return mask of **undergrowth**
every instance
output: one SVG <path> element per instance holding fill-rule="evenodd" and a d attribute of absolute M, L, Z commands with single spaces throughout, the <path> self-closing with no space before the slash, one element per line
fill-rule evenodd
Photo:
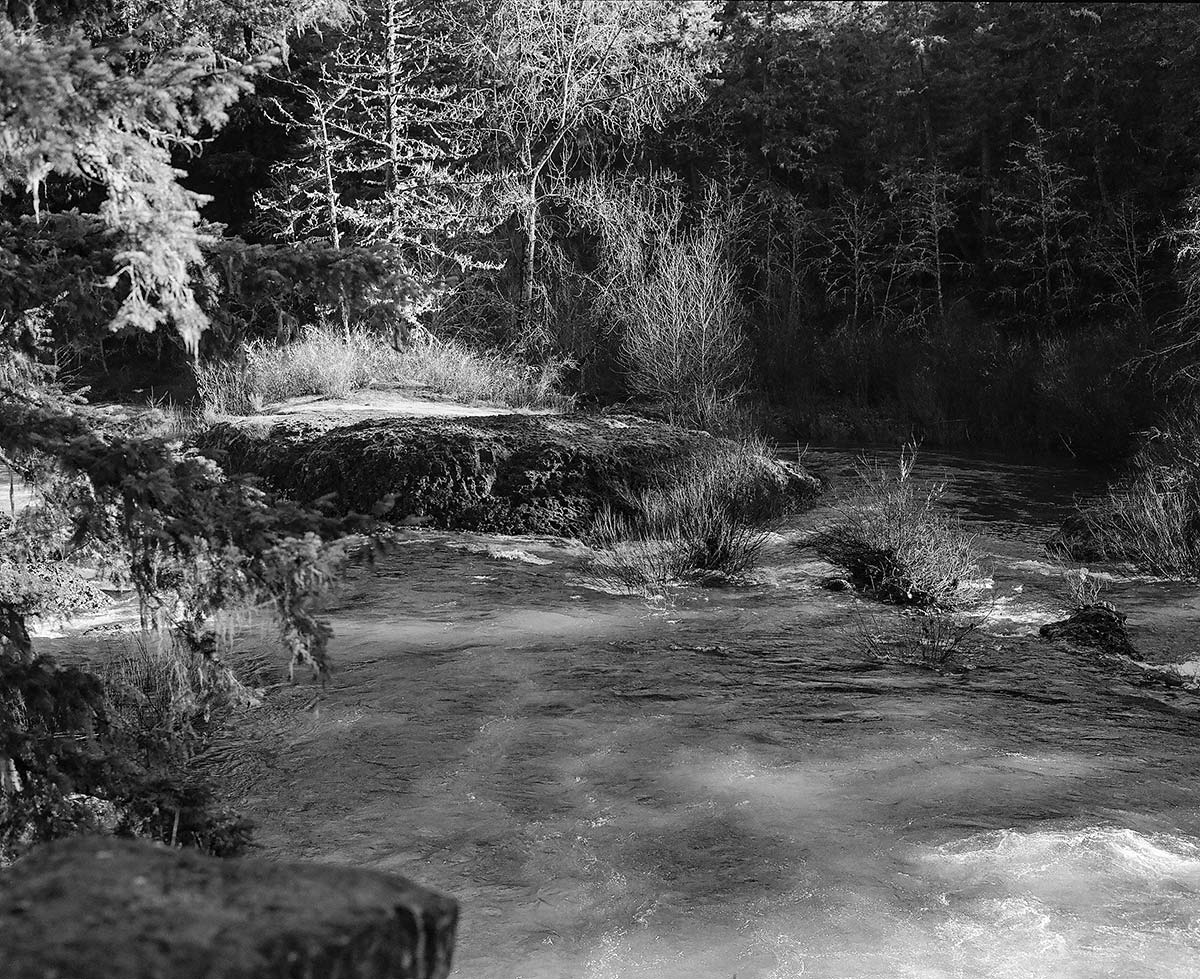
<path fill-rule="evenodd" d="M 43 656 L 24 661 L 0 656 L 0 759 L 4 784 L 0 796 L 0 865 L 10 861 L 30 846 L 50 839 L 87 832 L 145 837 L 173 845 L 191 846 L 216 855 L 238 854 L 249 842 L 251 826 L 215 801 L 212 778 L 192 762 L 211 734 L 224 724 L 238 699 L 223 670 L 195 653 L 137 639 L 93 669 L 80 665 L 61 665 Z"/>
<path fill-rule="evenodd" d="M 845 569 L 855 587 L 885 602 L 922 607 L 952 607 L 961 603 L 965 583 L 976 576 L 978 568 L 974 539 L 943 507 L 944 485 L 920 483 L 912 477 L 917 458 L 915 446 L 904 447 L 896 470 L 885 470 L 879 462 L 862 459 L 856 467 L 859 486 L 837 505 L 834 523 L 809 540 L 820 556 Z"/>
<path fill-rule="evenodd" d="M 501 351 L 476 349 L 459 342 L 427 339 L 396 351 L 377 335 L 365 330 L 346 331 L 316 326 L 297 341 L 278 345 L 255 341 L 244 347 L 240 357 L 229 362 L 215 361 L 197 366 L 197 388 L 206 410 L 215 415 L 243 415 L 257 412 L 267 405 L 308 394 L 342 398 L 371 386 L 411 384 L 457 401 L 498 403 L 513 407 L 561 407 L 569 401 L 559 390 L 565 363 L 553 360 L 536 367 Z"/>

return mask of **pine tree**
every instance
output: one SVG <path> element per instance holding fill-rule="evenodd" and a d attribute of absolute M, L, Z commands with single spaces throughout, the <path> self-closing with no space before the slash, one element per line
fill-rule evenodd
<path fill-rule="evenodd" d="M 209 321 L 193 286 L 212 238 L 198 223 L 202 198 L 181 186 L 171 151 L 198 149 L 203 135 L 223 125 L 229 108 L 270 59 L 224 66 L 208 47 L 190 44 L 156 52 L 133 36 L 106 42 L 89 41 L 80 30 L 20 29 L 0 19 L 0 104 L 7 106 L 6 126 L 0 133 L 0 186 L 12 216 L 0 225 L 0 459 L 19 472 L 57 472 L 83 489 L 64 498 L 65 533 L 52 544 L 62 554 L 91 541 L 117 550 L 148 613 L 182 607 L 182 614 L 165 620 L 184 640 L 202 645 L 206 620 L 224 606 L 267 601 L 273 605 L 294 661 L 323 666 L 328 630 L 307 608 L 336 561 L 339 547 L 322 542 L 339 531 L 338 523 L 227 478 L 211 461 L 97 412 L 59 386 L 45 365 L 54 325 L 66 332 L 173 328 L 193 351 Z M 22 621 L 28 609 L 21 595 L 0 587 L 0 652 L 27 659 L 32 653 Z M 47 201 L 67 187 L 95 194 L 95 210 L 49 213 Z"/>

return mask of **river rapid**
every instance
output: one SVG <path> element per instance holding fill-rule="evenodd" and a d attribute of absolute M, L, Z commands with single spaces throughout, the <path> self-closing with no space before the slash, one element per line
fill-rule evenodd
<path fill-rule="evenodd" d="M 462 910 L 454 975 L 463 979 L 793 979 L 797 977 L 1200 977 L 1200 694 L 1140 684 L 1091 657 L 1037 639 L 1038 625 L 1064 616 L 1061 567 L 1042 548 L 1077 493 L 1098 490 L 1099 478 L 1064 470 L 926 453 L 917 474 L 947 481 L 949 502 L 980 537 L 992 614 L 978 642 L 956 669 L 935 670 L 874 658 L 855 638 L 864 625 L 886 629 L 899 613 L 818 585 L 833 570 L 798 543 L 829 511 L 807 513 L 777 535 L 756 584 L 736 589 L 687 589 L 652 602 L 588 588 L 586 549 L 561 541 L 408 531 L 376 565 L 351 567 L 333 603 L 335 675 L 263 739 L 268 761 L 234 800 L 256 821 L 266 854 L 397 871 L 459 898 Z M 1134 644 L 1154 663 L 1196 661 L 1197 587 L 1105 570 L 1109 599 L 1128 613 Z M 807 457 L 815 470 L 844 478 L 854 454 L 826 450 Z"/>

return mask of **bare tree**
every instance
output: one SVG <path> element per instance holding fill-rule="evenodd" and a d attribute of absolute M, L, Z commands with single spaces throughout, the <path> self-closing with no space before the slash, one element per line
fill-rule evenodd
<path fill-rule="evenodd" d="M 514 220 L 519 229 L 514 258 L 519 271 L 517 297 L 520 319 L 528 340 L 534 327 L 533 302 L 542 203 L 555 184 L 560 186 L 574 154 L 589 135 L 633 139 L 645 129 L 661 125 L 667 112 L 698 86 L 695 60 L 668 43 L 682 7 L 662 0 L 491 0 L 474 4 L 468 29 L 467 60 L 474 70 L 486 110 L 482 123 L 491 137 L 496 166 L 502 176 L 498 204 L 505 220 Z"/>

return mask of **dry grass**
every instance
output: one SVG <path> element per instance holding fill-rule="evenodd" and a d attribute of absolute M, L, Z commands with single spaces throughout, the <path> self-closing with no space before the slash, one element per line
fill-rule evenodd
<path fill-rule="evenodd" d="M 1051 549 L 1079 561 L 1126 561 L 1150 573 L 1193 578 L 1200 576 L 1200 413 L 1194 410 L 1171 417 L 1163 430 L 1155 430 L 1134 459 L 1130 475 L 1109 490 L 1102 499 L 1080 508 L 1066 523 Z"/>
<path fill-rule="evenodd" d="M 915 448 L 909 445 L 902 451 L 897 470 L 887 471 L 878 463 L 862 459 L 857 468 L 860 487 L 838 505 L 835 524 L 809 541 L 821 556 L 845 569 L 856 587 L 886 602 L 924 607 L 951 607 L 961 603 L 964 584 L 979 573 L 974 538 L 941 506 L 945 486 L 919 483 L 912 477 L 917 458 Z"/>
<path fill-rule="evenodd" d="M 1098 576 L 1089 573 L 1087 569 L 1070 569 L 1064 573 L 1063 599 L 1069 609 L 1078 611 L 1098 604 L 1106 589 L 1104 581 Z"/>
<path fill-rule="evenodd" d="M 655 594 L 665 586 L 684 582 L 723 583 L 743 577 L 756 566 L 774 523 L 788 509 L 766 471 L 770 451 L 764 442 L 752 440 L 733 443 L 721 442 L 655 474 L 651 486 L 626 497 L 621 510 L 607 509 L 597 518 L 588 540 L 601 551 L 590 572 L 598 584 L 642 594 Z"/>
<path fill-rule="evenodd" d="M 459 402 L 493 402 L 513 407 L 561 407 L 570 400 L 558 391 L 565 364 L 557 361 L 534 367 L 500 351 L 477 350 L 457 342 L 433 340 L 417 343 L 398 351 L 369 331 L 314 328 L 299 340 L 279 346 L 255 341 L 245 348 L 240 362 L 211 362 L 197 368 L 198 389 L 205 408 L 216 415 L 242 415 L 258 412 L 266 405 L 305 395 L 342 398 L 373 385 L 412 384 Z"/>

